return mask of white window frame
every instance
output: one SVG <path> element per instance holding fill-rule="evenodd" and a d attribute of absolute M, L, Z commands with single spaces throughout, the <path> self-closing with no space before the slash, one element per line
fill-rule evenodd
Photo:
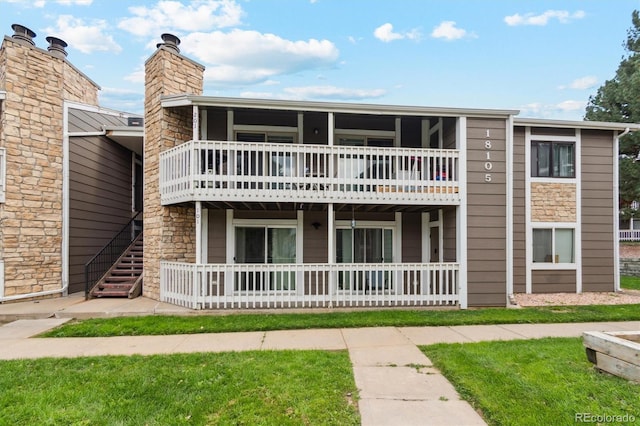
<path fill-rule="evenodd" d="M 531 228 L 532 237 L 529 243 L 531 252 L 532 253 L 530 261 L 532 270 L 577 270 L 577 264 L 576 260 L 578 255 L 577 248 L 577 242 L 578 238 L 577 233 L 578 230 L 575 223 L 552 223 L 536 222 Z M 548 229 L 552 231 L 552 262 L 533 262 L 533 231 L 538 229 Z M 573 262 L 569 263 L 555 263 L 556 249 L 556 229 L 569 229 L 573 230 Z"/>
<path fill-rule="evenodd" d="M 334 240 L 337 245 L 337 229 L 362 229 L 366 228 L 373 229 L 391 229 L 392 233 L 392 258 L 390 262 L 386 261 L 383 263 L 394 263 L 396 260 L 398 255 L 397 244 L 397 226 L 395 221 L 355 221 L 355 226 L 353 226 L 352 221 L 338 220 L 335 227 L 334 234 Z M 337 246 L 333 251 L 337 253 Z"/>
<path fill-rule="evenodd" d="M 297 219 L 243 219 L 228 217 L 233 215 L 233 211 L 227 211 L 228 220 L 227 225 L 227 263 L 235 264 L 236 242 L 236 227 L 243 227 L 270 228 L 296 228 L 296 263 L 303 263 L 303 229 L 304 215 L 302 211 L 297 211 Z M 241 294 L 242 292 L 236 291 L 233 286 L 233 281 L 229 279 L 225 283 L 226 291 L 231 292 L 228 294 Z M 296 286 L 295 292 L 302 295 L 304 291 L 304 285 Z M 302 275 L 298 275 L 295 280 L 303 280 Z"/>

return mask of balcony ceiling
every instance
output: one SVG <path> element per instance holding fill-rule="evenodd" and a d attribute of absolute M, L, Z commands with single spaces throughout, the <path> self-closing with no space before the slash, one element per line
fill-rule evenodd
<path fill-rule="evenodd" d="M 274 203 L 225 202 L 203 202 L 203 206 L 209 209 L 224 209 L 259 211 L 294 211 L 298 210 L 307 211 L 327 211 L 329 205 L 321 203 L 294 203 L 290 202 Z M 348 211 L 363 212 L 428 212 L 443 207 L 439 205 L 381 205 L 337 203 L 334 206 L 334 212 Z"/>

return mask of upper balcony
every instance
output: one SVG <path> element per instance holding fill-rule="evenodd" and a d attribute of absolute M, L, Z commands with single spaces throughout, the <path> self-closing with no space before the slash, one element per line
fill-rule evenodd
<path fill-rule="evenodd" d="M 459 186 L 459 151 L 450 149 L 397 148 L 277 143 L 262 143 L 227 141 L 190 141 L 160 154 L 160 192 L 162 205 L 194 201 L 245 202 L 349 203 L 372 204 L 410 204 L 414 205 L 443 204 L 454 205 L 460 203 Z"/>

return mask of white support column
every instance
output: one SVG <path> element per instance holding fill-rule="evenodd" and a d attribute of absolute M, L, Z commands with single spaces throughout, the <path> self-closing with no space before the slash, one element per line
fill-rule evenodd
<path fill-rule="evenodd" d="M 331 266 L 335 264 L 335 224 L 334 207 L 333 203 L 329 203 L 327 210 L 327 228 L 328 236 L 327 234 L 328 246 L 328 256 L 327 263 L 330 265 L 329 270 L 328 293 L 329 291 L 329 307 L 333 307 L 333 301 L 336 288 L 336 280 L 337 276 L 334 269 Z"/>
<path fill-rule="evenodd" d="M 457 122 L 456 137 L 459 154 L 459 164 L 458 168 L 459 176 L 459 187 L 460 203 L 456 208 L 456 259 L 459 265 L 458 279 L 459 281 L 459 301 L 461 310 L 468 308 L 467 247 L 467 151 L 467 122 L 466 117 L 460 117 Z"/>
<path fill-rule="evenodd" d="M 209 139 L 208 134 L 208 126 L 207 111 L 208 110 L 204 109 L 200 112 L 200 132 L 199 139 L 203 140 L 207 140 Z"/>
<path fill-rule="evenodd" d="M 331 111 L 328 114 L 328 134 L 327 132 L 328 138 L 328 145 L 333 147 L 334 143 L 334 115 Z"/>
<path fill-rule="evenodd" d="M 302 264 L 304 260 L 304 211 L 302 210 L 297 210 L 296 237 L 296 264 Z M 295 292 L 300 296 L 304 296 L 305 287 L 304 284 L 304 274 L 302 270 L 303 269 L 299 269 L 295 276 L 296 287 Z"/>
<path fill-rule="evenodd" d="M 302 112 L 298 112 L 297 117 L 297 143 L 303 143 L 304 141 L 304 115 Z"/>
<path fill-rule="evenodd" d="M 430 120 L 428 119 L 422 119 L 421 122 L 421 147 L 424 148 L 429 148 L 430 142 Z"/>
<path fill-rule="evenodd" d="M 234 256 L 235 243 L 234 239 L 233 214 L 234 213 L 232 209 L 227 209 L 226 212 L 226 265 L 232 265 L 235 263 Z M 233 279 L 234 279 L 233 275 L 227 267 L 227 272 L 224 276 L 225 286 L 225 295 L 232 295 L 234 290 Z"/>
<path fill-rule="evenodd" d="M 444 225 L 443 227 L 444 221 L 444 213 L 443 209 L 438 209 L 438 222 L 437 220 L 438 226 L 438 262 L 443 264 L 444 260 Z"/>
<path fill-rule="evenodd" d="M 620 291 L 620 265 L 619 242 L 620 235 L 619 222 L 619 212 L 618 208 L 619 192 L 618 184 L 619 180 L 619 161 L 618 157 L 619 149 L 619 134 L 615 131 L 613 142 L 613 149 L 612 153 L 613 163 L 613 215 L 614 233 L 613 237 L 614 257 L 614 291 Z M 634 230 L 633 222 L 633 218 L 630 219 L 630 229 Z"/>
<path fill-rule="evenodd" d="M 199 140 L 199 131 L 200 127 L 199 114 L 199 108 L 197 105 L 193 105 L 192 108 L 192 140 Z"/>
<path fill-rule="evenodd" d="M 196 236 L 195 259 L 196 264 L 203 264 L 202 257 L 202 210 L 201 201 L 195 201 L 195 232 Z"/>
<path fill-rule="evenodd" d="M 431 242 L 430 237 L 431 228 L 430 225 L 430 212 L 422 212 L 421 215 L 421 259 L 422 263 L 429 263 L 430 261 Z"/>
<path fill-rule="evenodd" d="M 227 113 L 227 140 L 230 141 L 234 140 L 234 111 L 232 110 L 228 110 Z"/>
<path fill-rule="evenodd" d="M 582 272 L 582 259 L 583 255 L 582 250 L 582 183 L 582 160 L 583 162 L 581 151 L 582 151 L 581 130 L 576 128 L 575 161 L 576 191 L 576 225 L 574 233 L 575 250 L 576 276 L 576 293 L 583 293 Z M 615 251 L 618 251 L 617 244 L 615 246 Z M 616 201 L 613 205 L 617 205 Z M 614 182 L 618 182 L 616 179 Z"/>
<path fill-rule="evenodd" d="M 208 227 L 209 223 L 208 216 L 208 209 L 204 208 L 205 209 L 201 209 L 201 250 L 200 250 L 202 261 L 204 264 L 208 263 Z"/>
<path fill-rule="evenodd" d="M 513 148 L 513 131 L 514 121 L 511 114 L 506 122 L 506 144 L 505 148 L 506 168 L 506 258 L 506 295 L 507 299 L 504 303 L 509 304 L 509 298 L 513 293 L 513 271 L 514 267 L 513 232 L 513 197 L 513 163 L 514 159 Z"/>

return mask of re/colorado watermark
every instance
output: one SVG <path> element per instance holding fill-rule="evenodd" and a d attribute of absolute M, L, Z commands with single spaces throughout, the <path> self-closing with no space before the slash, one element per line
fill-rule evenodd
<path fill-rule="evenodd" d="M 600 424 L 613 423 L 635 423 L 636 419 L 635 415 L 629 414 L 614 415 L 604 414 L 580 413 L 575 413 L 574 421 L 577 423 L 596 423 Z"/>

